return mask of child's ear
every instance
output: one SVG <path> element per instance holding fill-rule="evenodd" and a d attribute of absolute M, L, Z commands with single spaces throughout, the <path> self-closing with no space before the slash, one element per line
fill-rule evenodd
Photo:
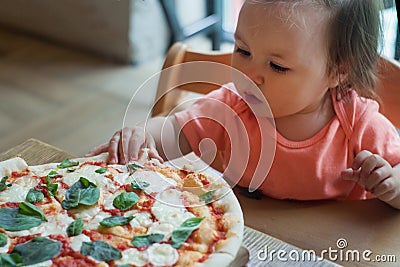
<path fill-rule="evenodd" d="M 347 79 L 348 75 L 344 68 L 339 68 L 331 73 L 329 76 L 329 81 L 328 88 L 335 88 L 341 84 L 344 84 Z"/>

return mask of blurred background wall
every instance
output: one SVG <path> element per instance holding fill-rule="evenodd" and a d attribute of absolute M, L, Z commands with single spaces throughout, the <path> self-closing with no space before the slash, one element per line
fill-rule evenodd
<path fill-rule="evenodd" d="M 18 30 L 70 46 L 99 54 L 120 62 L 129 63 L 139 63 L 163 54 L 168 44 L 169 30 L 158 0 L 36 0 L 2 0 L 0 8 L 0 24 Z"/>

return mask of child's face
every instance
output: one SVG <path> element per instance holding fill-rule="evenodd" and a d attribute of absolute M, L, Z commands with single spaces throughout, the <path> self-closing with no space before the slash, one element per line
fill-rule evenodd
<path fill-rule="evenodd" d="M 328 88 L 336 86 L 338 78 L 327 76 L 327 49 L 328 45 L 327 36 L 327 12 L 319 8 L 307 6 L 297 6 L 293 12 L 287 11 L 275 4 L 255 3 L 255 1 L 246 1 L 241 11 L 235 35 L 235 50 L 232 61 L 232 66 L 246 74 L 258 87 L 267 100 L 275 118 L 311 112 L 318 108 Z M 239 93 L 251 104 L 261 103 L 259 94 L 252 92 L 248 84 L 236 84 Z"/>

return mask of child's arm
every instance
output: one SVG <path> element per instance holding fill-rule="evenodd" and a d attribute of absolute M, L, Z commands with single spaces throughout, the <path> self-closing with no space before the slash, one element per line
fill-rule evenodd
<path fill-rule="evenodd" d="M 352 168 L 347 169 L 342 172 L 342 178 L 346 180 L 352 180 L 358 183 L 381 200 L 389 204 L 395 208 L 400 209 L 400 164 L 393 167 L 384 159 L 378 155 L 365 150 L 357 154 L 353 163 Z"/>
<path fill-rule="evenodd" d="M 109 141 L 96 147 L 89 152 L 86 156 L 93 156 L 105 152 L 109 152 L 109 162 L 124 164 L 131 160 L 137 160 L 139 157 L 139 153 L 141 148 L 145 147 L 149 148 L 149 158 L 156 158 L 162 161 L 167 158 L 170 159 L 178 157 L 191 151 L 189 144 L 186 138 L 183 134 L 180 134 L 180 127 L 173 115 L 169 117 L 156 117 L 151 119 L 146 122 L 133 127 L 126 127 L 116 132 Z"/>

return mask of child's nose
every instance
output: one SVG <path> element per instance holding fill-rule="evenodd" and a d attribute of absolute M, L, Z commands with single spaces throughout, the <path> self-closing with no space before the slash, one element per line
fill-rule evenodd
<path fill-rule="evenodd" d="M 264 82 L 264 78 L 262 74 L 257 70 L 259 69 L 254 66 L 253 66 L 249 68 L 247 74 L 252 81 L 258 86 L 263 84 Z"/>
<path fill-rule="evenodd" d="M 257 86 L 258 84 L 258 86 L 263 84 L 264 82 L 264 77 L 262 75 L 255 73 L 251 73 L 250 72 L 249 77 Z"/>
<path fill-rule="evenodd" d="M 252 77 L 253 82 L 257 85 L 262 85 L 264 83 L 264 79 L 263 76 L 259 75 L 255 76 L 253 79 Z"/>

